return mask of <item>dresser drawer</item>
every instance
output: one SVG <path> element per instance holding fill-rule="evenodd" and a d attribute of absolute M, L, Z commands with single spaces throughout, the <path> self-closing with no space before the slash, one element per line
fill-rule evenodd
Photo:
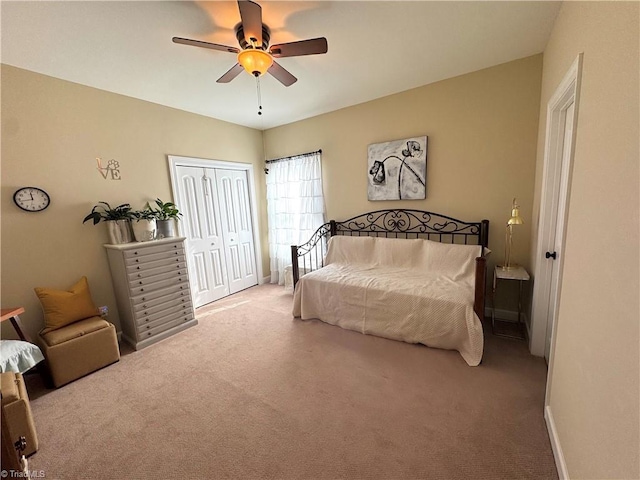
<path fill-rule="evenodd" d="M 148 256 L 153 254 L 170 252 L 175 251 L 182 251 L 184 254 L 183 246 L 181 242 L 174 243 L 166 244 L 154 246 L 142 246 L 139 248 L 128 250 L 124 252 L 124 259 L 135 258 L 140 258 Z"/>
<path fill-rule="evenodd" d="M 166 280 L 175 279 L 186 279 L 186 269 L 177 269 L 174 271 L 170 271 L 166 273 L 157 274 L 153 276 L 144 278 L 138 278 L 130 281 L 129 284 L 132 289 L 137 287 L 150 286 L 153 284 Z"/>
<path fill-rule="evenodd" d="M 136 313 L 136 324 L 141 325 L 147 323 L 152 323 L 164 317 L 170 316 L 174 316 L 179 315 L 183 313 L 191 313 L 192 311 L 191 302 L 183 304 L 175 304 L 167 307 L 158 311 L 147 314 L 143 311 Z"/>
<path fill-rule="evenodd" d="M 143 332 L 155 329 L 159 326 L 164 324 L 189 317 L 193 313 L 190 311 L 185 311 L 162 316 L 152 321 L 140 323 L 136 324 L 136 330 L 139 332 Z"/>
<path fill-rule="evenodd" d="M 157 253 L 141 256 L 137 256 L 125 258 L 125 263 L 127 266 L 145 264 L 159 260 L 166 260 L 176 258 L 182 258 L 184 262 L 184 252 L 182 249 L 178 249 L 174 251 L 165 251 Z"/>
<path fill-rule="evenodd" d="M 141 295 L 148 293 L 168 287 L 172 287 L 177 286 L 179 290 L 188 290 L 189 288 L 188 279 L 186 275 L 182 275 L 177 277 L 169 279 L 151 283 L 147 285 L 138 286 L 134 287 L 130 287 L 131 292 L 132 296 L 136 296 Z"/>
<path fill-rule="evenodd" d="M 149 300 L 142 301 L 133 305 L 134 312 L 147 311 L 153 313 L 158 310 L 151 310 L 160 307 L 166 303 L 176 302 L 178 304 L 191 303 L 191 298 L 189 292 L 181 291 L 171 293 Z"/>
<path fill-rule="evenodd" d="M 181 306 L 187 306 L 191 309 L 191 299 L 183 297 L 181 298 L 167 299 L 163 298 L 163 300 L 167 300 L 156 305 L 148 306 L 145 308 L 141 308 L 134 313 L 136 319 L 145 317 L 159 313 L 165 312 L 169 308 Z"/>
<path fill-rule="evenodd" d="M 152 338 L 153 336 L 172 328 L 182 324 L 189 320 L 193 318 L 192 316 L 187 320 L 182 318 L 173 320 L 163 324 L 151 329 L 138 332 L 138 336 L 139 340 L 143 340 L 148 338 Z"/>
<path fill-rule="evenodd" d="M 127 274 L 129 280 L 131 281 L 136 279 L 145 278 L 156 275 L 168 272 L 173 272 L 182 270 L 186 271 L 187 266 L 186 262 L 164 262 L 161 266 L 153 268 L 149 268 L 149 264 L 144 265 L 143 268 L 134 268 L 134 272 Z"/>
<path fill-rule="evenodd" d="M 160 299 L 159 303 L 163 302 L 162 297 L 175 293 L 185 297 L 190 298 L 190 289 L 184 287 L 189 285 L 187 283 L 186 285 L 180 284 L 173 285 L 169 287 L 147 292 L 143 292 L 140 294 L 131 298 L 131 302 L 133 306 L 142 305 L 153 300 Z"/>
<path fill-rule="evenodd" d="M 169 257 L 158 260 L 146 262 L 147 261 L 139 262 L 133 262 L 129 265 L 126 266 L 127 274 L 138 273 L 144 271 L 153 269 L 165 266 L 169 266 L 173 265 L 175 269 L 176 268 L 181 268 L 177 265 L 186 264 L 186 259 L 184 255 L 179 255 L 174 257 Z M 136 260 L 143 260 L 141 259 L 133 259 Z"/>

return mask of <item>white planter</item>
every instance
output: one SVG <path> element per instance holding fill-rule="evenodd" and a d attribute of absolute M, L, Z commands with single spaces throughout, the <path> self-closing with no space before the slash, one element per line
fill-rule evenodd
<path fill-rule="evenodd" d="M 141 242 L 154 240 L 156 237 L 156 220 L 154 219 L 149 220 L 141 219 L 132 222 L 133 231 L 136 241 Z"/>
<path fill-rule="evenodd" d="M 157 239 L 172 237 L 176 237 L 175 220 L 173 219 L 169 219 L 165 220 L 157 220 Z"/>
<path fill-rule="evenodd" d="M 125 219 L 123 220 L 111 220 L 104 222 L 106 223 L 109 237 L 110 244 L 123 244 L 132 242 L 132 237 L 131 228 L 129 220 Z"/>

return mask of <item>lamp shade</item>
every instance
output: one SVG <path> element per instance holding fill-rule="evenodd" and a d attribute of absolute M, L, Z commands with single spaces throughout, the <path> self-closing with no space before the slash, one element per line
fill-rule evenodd
<path fill-rule="evenodd" d="M 238 53 L 238 63 L 240 63 L 247 72 L 255 76 L 264 75 L 273 63 L 273 59 L 270 54 L 262 50 L 249 48 Z"/>
<path fill-rule="evenodd" d="M 519 225 L 524 224 L 524 220 L 520 217 L 519 206 L 516 202 L 516 198 L 513 199 L 511 215 L 507 223 L 509 225 Z"/>

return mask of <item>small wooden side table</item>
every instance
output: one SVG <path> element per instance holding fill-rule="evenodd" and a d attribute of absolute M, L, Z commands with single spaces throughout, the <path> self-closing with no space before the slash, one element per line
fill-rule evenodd
<path fill-rule="evenodd" d="M 26 342 L 33 343 L 29 335 L 22 329 L 22 325 L 20 320 L 19 315 L 25 312 L 24 307 L 15 307 L 11 308 L 3 308 L 0 310 L 1 314 L 0 318 L 0 322 L 3 322 L 9 319 L 18 335 L 21 340 Z"/>
<path fill-rule="evenodd" d="M 494 270 L 494 275 L 491 299 L 492 301 L 492 330 L 494 335 L 511 338 L 522 339 L 526 339 L 526 330 L 525 326 L 521 320 L 522 316 L 522 308 L 523 286 L 524 282 L 530 280 L 530 276 L 524 267 L 520 266 L 515 266 L 508 269 L 503 269 L 502 266 L 496 266 Z M 500 332 L 496 330 L 495 307 L 495 295 L 499 281 L 519 281 L 518 309 L 517 316 L 517 323 L 515 323 L 515 332 Z"/>

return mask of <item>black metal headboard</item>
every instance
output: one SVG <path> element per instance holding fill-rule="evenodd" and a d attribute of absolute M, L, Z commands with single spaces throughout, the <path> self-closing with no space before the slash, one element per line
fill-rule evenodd
<path fill-rule="evenodd" d="M 321 225 L 307 242 L 299 246 L 291 246 L 293 282 L 294 288 L 301 275 L 320 268 L 324 266 L 324 259 L 327 252 L 327 239 L 335 235 L 368 236 L 413 239 L 420 238 L 446 243 L 488 246 L 489 220 L 477 222 L 465 222 L 448 216 L 426 211 L 406 209 L 388 209 L 366 213 L 341 222 L 331 221 Z M 481 320 L 484 318 L 484 307 L 486 287 L 486 259 L 483 254 L 476 261 L 475 290 L 474 310 Z"/>
<path fill-rule="evenodd" d="M 362 236 L 372 236 L 392 238 L 423 238 L 444 243 L 453 243 L 488 246 L 489 220 L 484 220 L 477 222 L 466 222 L 444 215 L 426 211 L 407 209 L 388 209 L 365 213 L 341 222 L 332 220 L 322 225 L 318 229 L 307 242 L 299 246 L 292 246 L 292 265 L 294 281 L 294 286 L 300 276 L 300 268 L 303 274 L 315 270 L 324 266 L 324 258 L 327 252 L 327 240 L 330 236 L 339 235 Z"/>

